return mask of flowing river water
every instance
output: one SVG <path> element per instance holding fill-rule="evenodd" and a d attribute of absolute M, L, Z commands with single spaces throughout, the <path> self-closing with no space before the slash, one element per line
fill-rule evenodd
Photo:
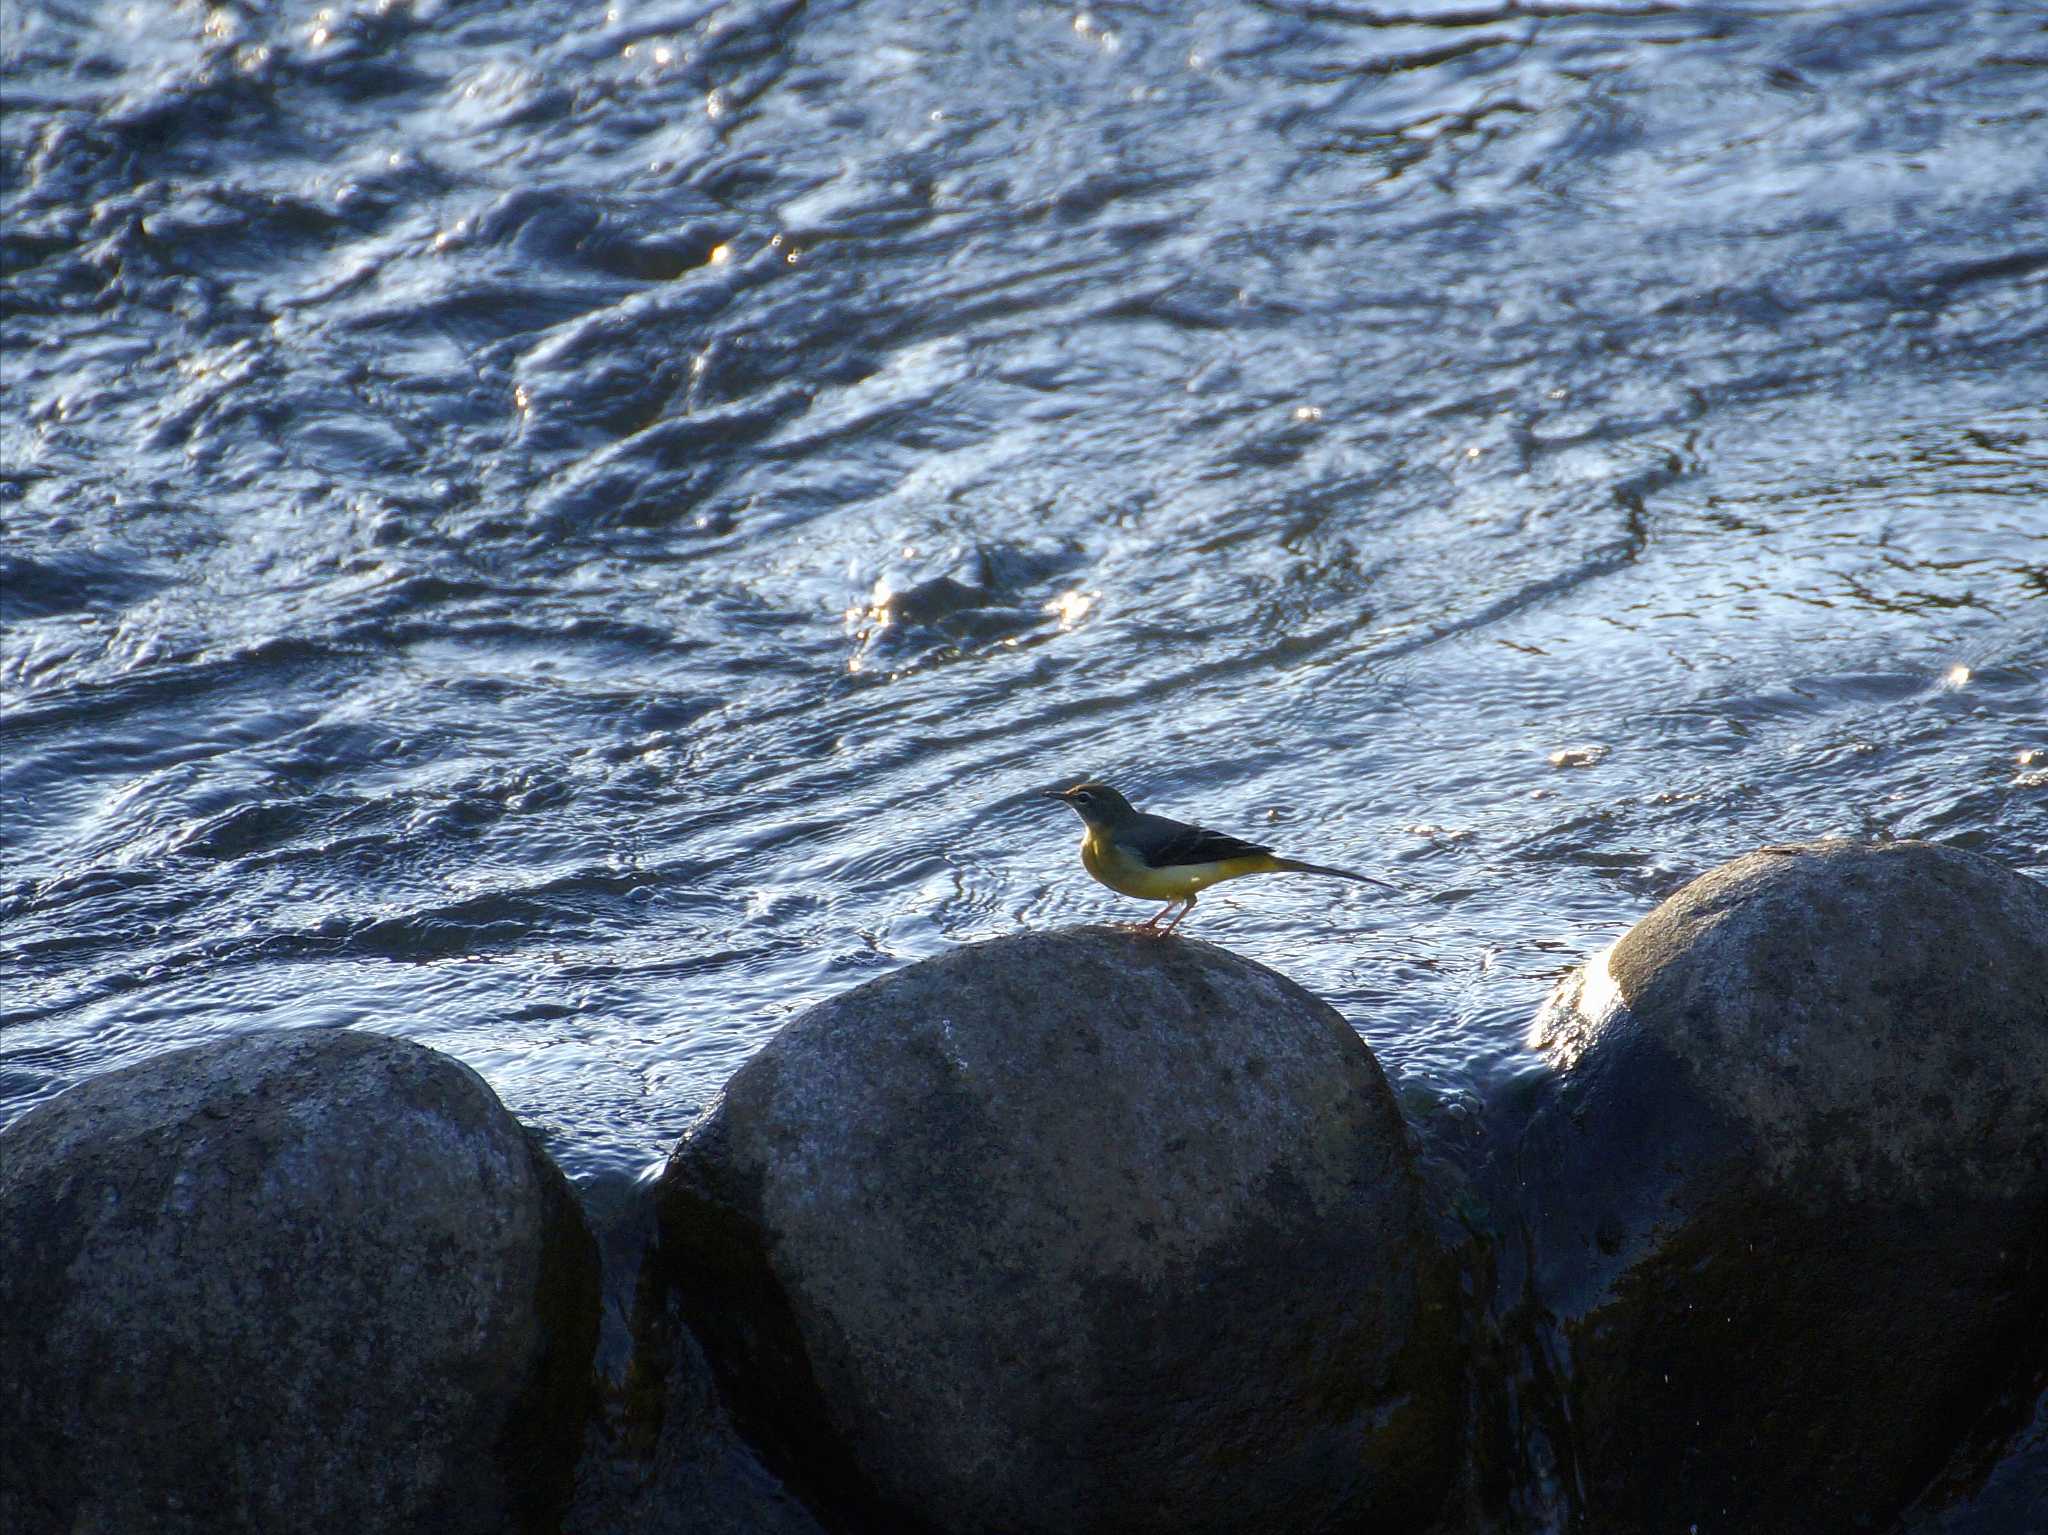
<path fill-rule="evenodd" d="M 144 3 L 31 0 L 4 11 L 0 472 L 0 1121 L 96 1071 L 243 1029 L 345 1025 L 400 1033 L 471 1062 L 597 1201 L 659 1159 L 737 1065 L 802 1006 L 918 956 L 1021 928 L 1144 914 L 1081 874 L 1073 817 L 1038 791 L 1093 773 L 1149 807 L 1398 882 L 1401 894 L 1293 877 L 1212 891 L 1184 929 L 1280 969 L 1337 1005 L 1378 1052 L 1426 1143 L 1453 1153 L 1485 1102 L 1537 1071 L 1524 1034 L 1549 985 L 1687 878 L 1760 843 L 1833 835 L 1935 838 L 2048 876 L 2048 18 L 2035 3 L 1016 3 Z"/>

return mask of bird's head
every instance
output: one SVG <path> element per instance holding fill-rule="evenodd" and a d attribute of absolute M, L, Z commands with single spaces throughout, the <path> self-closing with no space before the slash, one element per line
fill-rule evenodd
<path fill-rule="evenodd" d="M 1046 795 L 1067 804 L 1091 826 L 1109 826 L 1134 814 L 1131 805 L 1117 790 L 1104 783 L 1089 781 L 1061 790 L 1046 790 Z"/>

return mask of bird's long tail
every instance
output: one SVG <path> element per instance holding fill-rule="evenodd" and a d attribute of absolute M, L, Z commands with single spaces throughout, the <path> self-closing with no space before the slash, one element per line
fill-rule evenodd
<path fill-rule="evenodd" d="M 1398 887 L 1386 881 L 1352 871 L 1277 857 L 1272 862 L 1272 870 L 1276 872 L 1299 872 L 1341 878 L 1374 885 L 1391 890 L 1398 890 Z"/>

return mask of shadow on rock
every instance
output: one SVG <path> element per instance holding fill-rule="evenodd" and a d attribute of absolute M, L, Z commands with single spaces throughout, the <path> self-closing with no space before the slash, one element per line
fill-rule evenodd
<path fill-rule="evenodd" d="M 817 1521 L 761 1462 L 739 1434 L 704 1353 L 684 1320 L 679 1292 L 661 1281 L 653 1256 L 656 1202 L 653 1188 L 637 1181 L 621 1190 L 585 1187 L 599 1208 L 592 1213 L 603 1257 L 606 1324 L 598 1355 L 598 1403 L 577 1470 L 575 1493 L 562 1527 L 573 1535 L 825 1535 Z"/>
<path fill-rule="evenodd" d="M 1584 1529 L 1637 1532 L 1737 1529 L 1762 1534 L 1873 1527 L 1897 1517 L 1994 1401 L 2039 1369 L 2048 1296 L 2048 890 L 1971 853 L 1929 845 L 1828 843 L 1753 853 L 1686 886 L 1558 992 L 1541 1021 L 1539 1042 L 1561 1072 L 1519 1149 L 1535 1303 L 1549 1315 Z"/>
<path fill-rule="evenodd" d="M 751 1434 L 837 1518 L 876 1529 L 1174 1532 L 1424 1526 L 1440 1511 L 1452 1472 L 1459 1368 L 1446 1267 L 1424 1214 L 1405 1128 L 1381 1070 L 1344 1019 L 1283 977 L 1206 944 L 1086 928 L 994 940 L 909 967 L 809 1010 L 744 1067 L 674 1153 L 661 1184 L 661 1242 L 666 1266 Z"/>
<path fill-rule="evenodd" d="M 91 1080 L 30 1112 L 0 1136 L 0 1444 L 0 1527 L 12 1532 L 146 1530 L 162 1535 L 289 1530 L 547 1531 L 555 1528 L 581 1431 L 596 1322 L 596 1254 L 566 1181 L 470 1068 L 414 1044 L 362 1032 L 310 1030 L 246 1036 L 167 1054 Z"/>

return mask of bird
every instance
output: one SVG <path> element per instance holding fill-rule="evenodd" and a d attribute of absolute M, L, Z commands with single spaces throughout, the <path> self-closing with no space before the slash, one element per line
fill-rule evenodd
<path fill-rule="evenodd" d="M 1137 811 L 1121 793 L 1106 783 L 1089 781 L 1066 788 L 1043 790 L 1044 796 L 1065 802 L 1086 824 L 1080 850 L 1084 867 L 1098 882 L 1123 895 L 1169 903 L 1137 929 L 1170 934 L 1193 909 L 1199 892 L 1218 882 L 1259 873 L 1284 872 L 1324 875 L 1396 889 L 1388 882 L 1350 871 L 1281 857 L 1268 848 L 1195 825 Z M 1181 909 L 1163 929 L 1157 926 L 1177 906 Z"/>

